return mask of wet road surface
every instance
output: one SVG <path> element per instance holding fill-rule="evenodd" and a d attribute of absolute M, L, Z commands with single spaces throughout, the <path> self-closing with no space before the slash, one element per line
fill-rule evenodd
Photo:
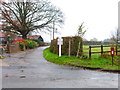
<path fill-rule="evenodd" d="M 118 88 L 118 74 L 104 72 L 100 72 L 96 71 L 86 70 L 75 68 L 56 65 L 47 61 L 43 58 L 43 51 L 45 47 L 40 47 L 23 53 L 16 54 L 12 54 L 11 57 L 4 59 L 3 61 L 7 63 L 10 66 L 3 66 L 2 69 L 2 87 L 5 88 Z"/>

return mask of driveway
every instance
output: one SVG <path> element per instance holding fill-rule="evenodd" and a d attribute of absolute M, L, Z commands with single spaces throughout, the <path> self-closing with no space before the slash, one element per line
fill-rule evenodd
<path fill-rule="evenodd" d="M 35 49 L 27 51 L 27 52 L 15 54 L 11 54 L 9 58 L 3 59 L 4 63 L 8 64 L 4 66 L 2 66 L 2 87 L 5 88 L 118 88 L 118 74 L 113 73 L 101 72 L 96 71 L 86 70 L 75 68 L 62 66 L 56 65 L 47 61 L 43 58 L 43 50 L 47 47 L 40 47 Z"/>

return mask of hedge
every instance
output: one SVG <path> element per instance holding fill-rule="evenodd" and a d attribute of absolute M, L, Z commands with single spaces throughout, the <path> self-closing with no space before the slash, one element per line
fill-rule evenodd
<path fill-rule="evenodd" d="M 63 41 L 62 50 L 62 55 L 68 55 L 69 51 L 69 40 L 71 40 L 71 47 L 70 45 L 71 49 L 70 47 L 71 51 L 71 55 L 76 55 L 77 53 L 79 41 L 82 40 L 80 37 L 76 36 L 72 37 L 62 37 Z M 52 52 L 56 54 L 58 54 L 58 50 L 57 39 L 55 39 L 51 41 L 50 50 Z M 82 44 L 80 46 L 82 49 Z"/>

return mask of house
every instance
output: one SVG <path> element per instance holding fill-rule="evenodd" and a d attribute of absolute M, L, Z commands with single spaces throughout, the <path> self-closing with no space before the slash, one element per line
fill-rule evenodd
<path fill-rule="evenodd" d="M 7 44 L 8 39 L 8 35 L 10 35 L 9 42 L 11 42 L 15 40 L 21 39 L 22 37 L 17 35 L 13 33 L 5 33 L 1 31 L 0 32 L 0 44 Z M 42 44 L 43 46 L 44 42 L 43 38 L 39 35 L 30 35 L 26 37 L 29 39 L 32 39 L 36 41 L 37 40 L 38 41 L 39 40 L 41 46 Z"/>
<path fill-rule="evenodd" d="M 104 39 L 102 43 L 105 44 L 115 44 L 116 42 L 114 40 L 110 39 Z"/>
<path fill-rule="evenodd" d="M 6 34 L 0 31 L 0 44 L 6 44 L 7 43 L 7 39 Z"/>
<path fill-rule="evenodd" d="M 33 39 L 33 40 L 38 42 L 40 46 L 41 45 L 42 45 L 46 44 L 44 42 L 44 38 L 43 40 L 42 36 L 38 35 L 31 35 L 30 37 L 30 35 L 26 37 L 29 39 Z"/>
<path fill-rule="evenodd" d="M 37 35 L 32 35 L 30 36 L 31 35 L 27 36 L 27 38 L 32 39 L 37 39 L 44 42 L 43 38 L 41 37 L 43 36 Z"/>
<path fill-rule="evenodd" d="M 43 38 L 40 36 L 39 35 L 38 40 L 39 40 L 43 42 L 44 42 Z"/>
<path fill-rule="evenodd" d="M 30 35 L 26 37 L 29 39 L 38 39 L 40 35 Z"/>
<path fill-rule="evenodd" d="M 0 44 L 7 44 L 8 38 L 8 34 L 9 36 L 9 42 L 11 42 L 18 39 L 21 39 L 22 37 L 17 35 L 13 33 L 5 33 L 1 31 L 0 32 Z"/>

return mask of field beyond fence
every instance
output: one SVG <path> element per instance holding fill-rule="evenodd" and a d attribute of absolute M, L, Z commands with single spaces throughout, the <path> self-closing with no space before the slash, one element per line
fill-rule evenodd
<path fill-rule="evenodd" d="M 62 55 L 75 56 L 81 57 L 83 55 L 84 56 L 90 59 L 92 58 L 92 56 L 98 57 L 96 56 L 101 56 L 105 55 L 105 54 L 110 56 L 110 51 L 111 47 L 114 47 L 115 49 L 114 53 L 116 54 L 114 55 L 120 55 L 120 44 L 110 43 L 95 42 L 91 41 L 84 41 L 79 43 L 81 43 L 80 46 L 81 47 L 83 44 L 83 48 L 84 49 L 80 48 L 79 51 L 78 53 L 78 48 L 79 42 L 81 39 L 82 38 L 76 36 L 74 37 L 62 37 L 63 41 L 62 50 L 61 54 L 62 52 Z M 55 39 L 51 41 L 50 50 L 52 52 L 56 54 L 58 54 L 58 49 L 59 51 L 58 47 L 57 42 L 59 40 Z M 80 53 L 79 54 L 79 55 L 76 54 Z M 82 52 L 82 55 L 81 54 Z"/>
<path fill-rule="evenodd" d="M 110 52 L 111 47 L 115 47 L 114 55 L 115 54 L 116 55 L 120 55 L 120 45 L 111 45 L 113 46 L 109 45 L 89 45 L 91 46 L 87 45 L 84 45 L 83 48 L 83 54 L 86 55 L 91 59 L 92 56 L 96 55 L 101 56 L 99 55 L 103 56 L 105 54 L 110 55 L 110 53 L 111 51 Z"/>

